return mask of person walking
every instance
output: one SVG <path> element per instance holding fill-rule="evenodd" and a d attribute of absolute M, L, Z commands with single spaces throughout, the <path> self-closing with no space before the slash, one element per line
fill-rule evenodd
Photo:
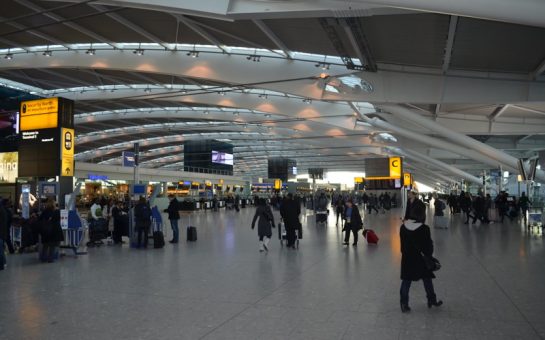
<path fill-rule="evenodd" d="M 124 226 L 127 223 L 128 217 L 127 213 L 123 210 L 123 202 L 119 200 L 114 205 L 111 213 L 113 221 L 113 240 L 114 244 L 123 244 L 122 238 Z"/>
<path fill-rule="evenodd" d="M 471 196 L 469 192 L 465 193 L 466 192 L 462 191 L 460 197 L 460 206 L 462 210 L 465 214 L 466 216 L 466 220 L 463 224 L 468 224 L 470 218 L 474 218 L 471 215 L 472 204 L 472 200 Z"/>
<path fill-rule="evenodd" d="M 141 196 L 138 203 L 134 208 L 135 222 L 135 228 L 137 232 L 137 243 L 136 248 L 147 248 L 148 243 L 148 239 L 149 229 L 151 225 L 151 210 L 145 198 Z M 142 233 L 143 235 L 143 244 L 142 241 Z"/>
<path fill-rule="evenodd" d="M 42 212 L 39 218 L 40 224 L 40 234 L 42 246 L 42 250 L 40 254 L 40 258 L 42 262 L 52 263 L 57 253 L 60 242 L 64 241 L 64 237 L 60 222 L 60 211 L 56 208 L 56 204 L 55 200 L 50 198 L 45 204 L 45 208 Z"/>
<path fill-rule="evenodd" d="M 4 199 L 3 202 L 3 206 L 5 210 L 6 214 L 7 228 L 8 234 L 7 232 L 7 237 L 4 241 L 8 248 L 8 250 L 10 254 L 14 254 L 15 253 L 15 249 L 11 238 L 11 226 L 13 222 L 13 211 L 11 201 L 8 199 Z M 2 201 L 1 197 L 0 196 L 0 201 Z"/>
<path fill-rule="evenodd" d="M 340 217 L 341 222 L 341 226 L 343 226 L 343 224 L 344 220 L 343 215 L 345 208 L 345 203 L 343 197 L 339 195 L 337 199 L 335 204 L 336 210 L 336 226 L 338 226 L 339 219 Z"/>
<path fill-rule="evenodd" d="M 296 229 L 300 229 L 301 227 L 299 220 L 300 206 L 293 200 L 293 196 L 290 192 L 283 201 L 280 210 L 282 218 L 285 224 L 287 241 L 287 247 L 295 249 Z"/>
<path fill-rule="evenodd" d="M 7 219 L 7 213 L 3 206 L 1 204 L 0 207 L 0 270 L 4 270 L 7 263 L 6 262 L 6 258 L 4 250 L 4 242 L 8 239 L 9 227 L 8 229 Z"/>
<path fill-rule="evenodd" d="M 426 216 L 426 208 L 423 202 L 417 198 L 417 194 L 411 191 L 408 195 L 408 199 L 406 211 L 400 231 L 401 249 L 402 256 L 401 263 L 401 276 L 400 301 L 401 311 L 404 313 L 410 312 L 409 301 L 409 292 L 411 283 L 422 279 L 426 293 L 428 309 L 434 306 L 439 307 L 444 303 L 440 300 L 437 300 L 432 280 L 436 277 L 426 266 L 423 256 L 432 256 L 434 249 L 429 227 L 425 224 Z"/>
<path fill-rule="evenodd" d="M 527 221 L 527 215 L 531 202 L 526 195 L 525 191 L 524 193 L 523 191 L 522 193 L 518 203 L 523 216 L 524 222 L 526 225 Z"/>
<path fill-rule="evenodd" d="M 474 199 L 472 205 L 473 205 L 474 215 L 473 219 L 472 224 L 476 224 L 477 219 L 478 220 L 482 222 L 480 223 L 486 223 L 487 219 L 488 220 L 487 216 L 487 212 L 485 206 L 485 200 L 482 192 L 479 192 L 475 198 Z"/>
<path fill-rule="evenodd" d="M 169 195 L 169 199 L 170 201 L 168 207 L 163 211 L 168 213 L 168 218 L 170 222 L 173 233 L 173 238 L 168 242 L 174 244 L 179 242 L 179 228 L 178 224 L 180 217 L 179 211 L 180 207 L 179 201 L 177 199 L 174 195 Z"/>
<path fill-rule="evenodd" d="M 348 199 L 346 203 L 346 208 L 344 214 L 344 218 L 345 222 L 344 227 L 345 234 L 344 241 L 343 245 L 348 245 L 350 237 L 350 232 L 352 232 L 354 237 L 354 241 L 352 245 L 357 247 L 358 237 L 358 231 L 362 229 L 363 225 L 363 222 L 357 205 L 354 205 L 352 199 Z"/>
<path fill-rule="evenodd" d="M 376 194 L 370 194 L 368 204 L 368 211 L 369 215 L 371 214 L 372 210 L 375 210 L 377 215 L 378 215 L 379 211 L 377 208 L 378 200 Z"/>
<path fill-rule="evenodd" d="M 252 223 L 251 229 L 254 230 L 257 219 L 259 219 L 258 226 L 259 248 L 259 252 L 268 251 L 268 246 L 269 242 L 272 236 L 272 230 L 275 226 L 274 217 L 271 208 L 266 203 L 265 199 L 259 199 L 258 206 L 255 213 Z"/>

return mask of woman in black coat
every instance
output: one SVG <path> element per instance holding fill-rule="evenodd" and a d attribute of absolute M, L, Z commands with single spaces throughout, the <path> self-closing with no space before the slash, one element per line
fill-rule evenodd
<path fill-rule="evenodd" d="M 271 238 L 272 234 L 272 229 L 275 225 L 274 218 L 271 208 L 266 203 L 265 199 L 259 199 L 259 205 L 257 209 L 253 219 L 251 228 L 254 229 L 256 220 L 259 218 L 258 227 L 259 247 L 259 251 L 262 252 L 265 250 L 268 251 L 268 244 Z"/>
<path fill-rule="evenodd" d="M 46 203 L 46 205 L 39 218 L 40 226 L 40 232 L 42 247 L 42 252 L 40 255 L 42 262 L 48 261 L 49 263 L 53 262 L 57 249 L 62 241 L 64 241 L 64 237 L 62 229 L 60 225 L 60 211 L 56 207 L 56 203 L 53 199 L 49 199 Z"/>
<path fill-rule="evenodd" d="M 411 310 L 409 306 L 409 292 L 412 281 L 417 281 L 422 279 L 426 293 L 428 302 L 428 308 L 441 306 L 443 302 L 437 299 L 432 281 L 436 277 L 431 270 L 427 269 L 423 256 L 432 257 L 434 249 L 429 227 L 424 224 L 425 220 L 425 205 L 419 200 L 414 192 L 410 192 L 407 207 L 406 215 L 400 230 L 401 250 L 402 254 L 401 265 L 401 278 L 402 282 L 400 290 L 400 301 L 402 313 L 408 312 Z"/>
<path fill-rule="evenodd" d="M 357 206 L 353 204 L 352 199 L 348 199 L 346 203 L 346 208 L 344 211 L 344 217 L 345 223 L 344 228 L 345 234 L 344 241 L 344 245 L 349 245 L 350 232 L 352 231 L 354 238 L 353 246 L 357 246 L 358 238 L 358 231 L 362 229 L 363 225 L 362 219 L 359 211 Z"/>

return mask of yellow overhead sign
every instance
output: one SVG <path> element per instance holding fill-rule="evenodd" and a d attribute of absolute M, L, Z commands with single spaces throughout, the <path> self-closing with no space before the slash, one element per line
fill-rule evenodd
<path fill-rule="evenodd" d="M 412 185 L 412 175 L 409 173 L 404 173 L 403 176 L 404 178 L 403 185 L 407 187 L 411 185 Z"/>
<path fill-rule="evenodd" d="M 54 128 L 58 126 L 58 111 L 59 107 L 58 102 L 58 98 L 47 98 L 38 100 L 26 101 L 21 103 L 20 114 L 20 127 L 21 131 L 37 130 L 40 129 Z"/>
<path fill-rule="evenodd" d="M 390 177 L 397 178 L 401 178 L 402 168 L 402 162 L 401 157 L 390 157 L 389 160 L 389 165 Z"/>
<path fill-rule="evenodd" d="M 282 188 L 282 181 L 279 179 L 275 179 L 274 182 L 274 189 L 277 190 L 281 190 Z"/>
<path fill-rule="evenodd" d="M 74 129 L 62 128 L 61 131 L 62 135 L 61 136 L 61 176 L 74 176 L 74 152 L 75 142 Z"/>
<path fill-rule="evenodd" d="M 355 183 L 364 183 L 364 178 L 362 177 L 355 177 L 354 180 Z"/>

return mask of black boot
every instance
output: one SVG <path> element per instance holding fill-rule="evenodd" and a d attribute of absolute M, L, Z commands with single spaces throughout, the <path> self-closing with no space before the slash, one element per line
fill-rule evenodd
<path fill-rule="evenodd" d="M 429 299 L 428 302 L 428 308 L 431 308 L 433 306 L 438 307 L 442 305 L 443 303 L 443 301 L 441 300 L 437 300 L 436 298 L 434 299 Z"/>
<path fill-rule="evenodd" d="M 411 309 L 408 304 L 402 303 L 401 304 L 401 309 L 402 313 L 407 313 L 411 311 Z"/>

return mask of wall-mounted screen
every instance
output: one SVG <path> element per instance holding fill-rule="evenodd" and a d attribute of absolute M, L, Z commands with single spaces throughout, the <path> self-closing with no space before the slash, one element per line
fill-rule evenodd
<path fill-rule="evenodd" d="M 212 150 L 212 163 L 222 164 L 227 165 L 233 165 L 234 158 L 232 154 Z"/>

